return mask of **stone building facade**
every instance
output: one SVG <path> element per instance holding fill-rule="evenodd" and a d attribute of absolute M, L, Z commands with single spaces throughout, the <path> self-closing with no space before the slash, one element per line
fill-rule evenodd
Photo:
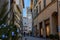
<path fill-rule="evenodd" d="M 28 21 L 27 23 L 28 19 L 27 17 L 23 17 L 23 33 L 26 32 L 24 33 L 28 33 L 28 28 L 27 30 L 28 26 Z"/>
<path fill-rule="evenodd" d="M 59 33 L 60 28 L 59 30 L 60 26 L 60 17 L 59 19 L 60 15 L 59 8 L 59 3 L 58 2 L 60 1 L 56 0 L 34 0 L 30 2 L 33 4 L 31 4 L 32 6 L 31 10 L 32 8 L 33 18 L 33 24 L 34 22 L 33 27 L 34 31 L 33 29 L 34 32 L 34 36 L 45 37 L 49 37 L 49 35 L 52 35 L 50 34 L 55 35 L 56 35 L 56 34 L 60 36 L 60 31 Z"/>
<path fill-rule="evenodd" d="M 28 31 L 32 31 L 32 13 L 29 7 L 27 7 L 27 14 L 28 22 L 27 20 L 28 24 Z"/>

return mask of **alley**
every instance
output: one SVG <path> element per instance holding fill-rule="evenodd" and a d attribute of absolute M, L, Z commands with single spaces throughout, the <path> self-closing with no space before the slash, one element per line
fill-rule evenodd
<path fill-rule="evenodd" d="M 24 40 L 46 40 L 48 39 L 39 38 L 30 36 L 27 36 L 22 38 Z"/>
<path fill-rule="evenodd" d="M 0 40 L 60 40 L 60 0 L 0 0 Z"/>

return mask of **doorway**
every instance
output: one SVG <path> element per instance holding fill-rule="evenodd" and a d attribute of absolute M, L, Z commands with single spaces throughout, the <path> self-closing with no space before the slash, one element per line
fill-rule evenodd
<path fill-rule="evenodd" d="M 54 28 L 53 32 L 56 34 L 58 34 L 58 14 L 59 13 L 55 12 L 52 14 L 52 18 L 53 30 Z"/>
<path fill-rule="evenodd" d="M 45 20 L 45 25 L 46 37 L 48 38 L 50 34 L 50 19 L 46 19 L 48 20 Z"/>
<path fill-rule="evenodd" d="M 43 37 L 43 28 L 42 23 L 43 22 L 39 23 L 40 31 L 40 37 Z"/>

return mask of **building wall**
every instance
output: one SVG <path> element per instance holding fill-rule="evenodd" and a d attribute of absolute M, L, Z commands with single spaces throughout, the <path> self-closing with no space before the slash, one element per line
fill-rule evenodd
<path fill-rule="evenodd" d="M 4 0 L 0 0 L 0 9 L 4 3 L 1 2 L 8 2 Z"/>
<path fill-rule="evenodd" d="M 25 0 L 15 0 L 17 5 L 18 5 L 22 13 L 23 9 L 23 1 Z"/>
<path fill-rule="evenodd" d="M 15 25 L 20 28 L 21 26 L 21 21 L 23 8 L 23 2 L 22 1 L 24 0 L 15 0 L 13 1 L 15 2 L 13 6 L 14 10 L 13 8 L 14 16 L 14 20 L 15 18 L 14 23 Z"/>
<path fill-rule="evenodd" d="M 14 24 L 12 25 L 15 25 L 18 33 L 18 37 L 23 34 L 20 33 L 23 33 L 23 29 L 22 22 L 22 17 L 23 5 L 24 2 L 21 2 L 25 0 L 13 0 L 13 7 L 12 5 L 13 9 L 12 7 L 13 13 L 13 18 Z M 17 2 L 19 3 L 16 3 Z"/>
<path fill-rule="evenodd" d="M 2 20 L 4 19 L 7 25 L 7 22 L 6 21 L 7 21 L 7 19 L 8 19 L 6 15 L 8 15 L 9 13 L 8 13 L 10 9 L 10 0 L 6 0 L 6 1 L 5 0 L 0 0 L 0 15 L 1 15 L 2 10 L 4 8 L 4 10 L 6 10 L 5 13 L 2 15 L 2 17 L 0 18 Z M 4 7 L 3 5 L 6 5 L 5 8 Z M 6 4 L 7 3 L 7 5 Z M 4 11 L 3 12 L 4 12 Z M 5 17 L 6 17 L 6 18 Z M 5 18 L 5 19 L 4 18 Z"/>
<path fill-rule="evenodd" d="M 28 19 L 27 17 L 23 17 L 23 33 L 26 32 L 24 33 L 28 33 L 28 21 L 27 23 Z"/>
<path fill-rule="evenodd" d="M 40 8 L 39 7 L 39 5 L 41 5 L 41 10 L 43 10 L 45 8 L 44 5 L 46 6 L 50 4 L 52 1 L 53 0 L 48 0 L 50 1 L 46 0 L 46 1 L 42 0 L 38 0 L 36 4 L 34 2 L 34 0 L 33 0 L 33 10 L 36 17 L 36 14 L 39 14 L 37 13 L 35 14 L 37 8 L 36 7 Z M 45 3 L 44 4 L 44 2 L 45 2 Z M 39 3 L 40 3 L 41 4 L 39 4 Z M 34 5 L 35 4 L 35 7 Z M 38 12 L 39 12 L 39 11 L 38 10 Z"/>
<path fill-rule="evenodd" d="M 30 8 L 28 6 L 27 10 L 27 14 L 28 22 L 28 31 L 32 31 L 32 16 Z"/>
<path fill-rule="evenodd" d="M 27 26 L 28 25 L 28 21 L 27 23 L 28 20 L 27 17 L 23 17 L 23 26 Z"/>
<path fill-rule="evenodd" d="M 57 7 L 56 7 L 57 6 L 56 3 L 50 6 L 51 6 L 43 11 L 34 21 L 34 25 L 37 25 L 38 26 L 39 23 L 44 21 L 44 20 L 47 20 L 48 18 L 50 19 L 51 18 L 51 16 L 53 14 L 53 12 L 57 11 Z M 50 25 L 51 27 L 54 27 L 52 26 L 52 21 Z M 53 33 L 53 31 L 52 31 L 53 29 L 51 29 L 51 33 Z M 54 8 L 52 8 L 53 6 Z M 52 12 L 51 10 L 53 10 Z M 52 9 L 51 8 L 52 8 Z M 48 11 L 47 11 L 48 10 Z"/>
<path fill-rule="evenodd" d="M 34 21 L 34 27 L 36 30 L 39 30 L 39 32 L 35 33 L 35 36 L 36 34 L 39 36 L 40 32 L 41 29 L 40 29 L 39 23 L 41 23 L 42 22 L 42 28 L 43 29 L 42 32 L 43 32 L 43 37 L 45 37 L 46 36 L 46 32 L 48 29 L 46 29 L 46 23 L 48 23 L 49 29 L 50 31 L 49 32 L 50 32 L 50 34 L 52 34 L 54 35 L 57 34 L 57 29 L 56 29 L 56 25 L 58 27 L 58 25 L 57 25 L 58 23 L 57 23 L 58 21 L 57 21 L 59 18 L 58 19 L 57 18 L 55 19 L 55 17 L 53 17 L 52 15 L 55 14 L 55 12 L 57 12 L 57 0 L 53 1 L 51 0 L 48 1 L 48 0 L 45 1 L 44 0 L 39 0 L 35 6 L 33 6 L 33 9 L 32 10 L 33 10 L 33 14 L 34 16 L 33 16 L 34 18 L 33 18 L 33 21 Z M 37 12 L 36 7 L 39 5 L 39 3 L 41 4 L 41 10 L 38 10 L 38 11 L 41 11 L 39 13 L 38 12 L 36 14 L 35 9 Z M 33 5 L 34 5 L 34 2 L 33 2 Z M 44 5 L 46 3 L 46 5 Z M 57 15 L 58 13 L 56 13 Z M 44 3 L 44 2 L 46 2 Z M 49 20 L 48 20 L 49 19 Z M 57 19 L 57 20 L 56 20 Z M 36 28 L 35 27 L 36 27 Z M 37 34 L 38 33 L 38 34 Z"/>
<path fill-rule="evenodd" d="M 59 33 L 59 37 L 60 35 L 60 0 L 58 0 L 58 23 L 59 31 L 58 29 Z"/>

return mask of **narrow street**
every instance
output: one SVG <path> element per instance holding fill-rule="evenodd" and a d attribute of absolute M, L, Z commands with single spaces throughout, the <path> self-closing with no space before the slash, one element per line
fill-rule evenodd
<path fill-rule="evenodd" d="M 60 0 L 0 0 L 0 40 L 60 40 Z"/>
<path fill-rule="evenodd" d="M 43 40 L 45 39 L 33 37 L 26 36 L 28 37 L 23 37 L 23 40 Z"/>
<path fill-rule="evenodd" d="M 29 36 L 25 36 L 27 37 L 23 37 L 23 40 L 49 40 L 47 39 L 40 38 Z"/>

